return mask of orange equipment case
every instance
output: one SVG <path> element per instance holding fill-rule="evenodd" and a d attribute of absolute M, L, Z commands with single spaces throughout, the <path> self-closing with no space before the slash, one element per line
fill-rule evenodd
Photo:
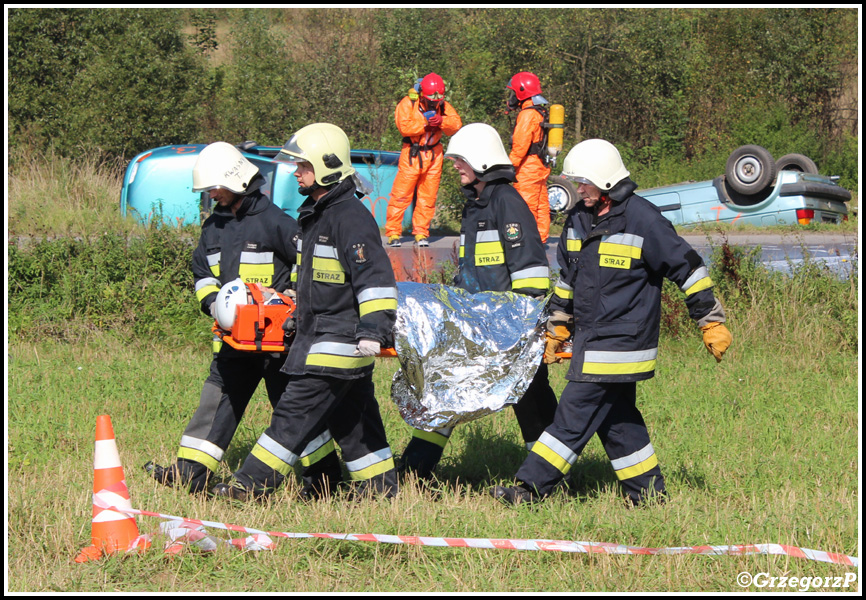
<path fill-rule="evenodd" d="M 211 330 L 234 349 L 257 352 L 288 352 L 287 332 L 283 330 L 283 323 L 294 314 L 295 304 L 291 297 L 275 292 L 284 304 L 265 304 L 260 283 L 245 283 L 254 301 L 250 304 L 237 306 L 235 320 L 231 331 L 224 330 L 215 322 Z"/>

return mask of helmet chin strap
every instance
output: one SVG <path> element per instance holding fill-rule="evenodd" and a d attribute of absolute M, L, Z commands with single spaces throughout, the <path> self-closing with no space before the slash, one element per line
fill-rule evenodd
<path fill-rule="evenodd" d="M 315 191 L 321 188 L 318 182 L 314 182 L 311 186 L 299 186 L 298 191 L 303 196 L 309 196 Z"/>
<path fill-rule="evenodd" d="M 245 197 L 244 195 L 236 194 L 234 199 L 228 207 L 232 213 L 236 213 L 239 209 Z"/>

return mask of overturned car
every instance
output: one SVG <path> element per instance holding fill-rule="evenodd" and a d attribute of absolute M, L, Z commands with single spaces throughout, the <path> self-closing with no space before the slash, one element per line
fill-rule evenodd
<path fill-rule="evenodd" d="M 658 206 L 664 215 L 676 225 L 687 226 L 710 222 L 763 226 L 820 223 L 839 223 L 848 218 L 847 202 L 852 198 L 850 192 L 838 185 L 838 178 L 820 175 L 814 162 L 804 155 L 790 154 L 775 161 L 767 150 L 759 146 L 750 145 L 738 148 L 729 157 L 724 174 L 709 181 L 684 183 L 636 191 Z M 199 223 L 211 212 L 211 201 L 207 194 L 192 192 L 192 167 L 205 144 L 161 146 L 139 154 L 129 163 L 124 176 L 120 201 L 121 215 L 133 215 L 140 222 L 158 221 L 179 226 Z M 399 152 L 354 149 L 351 153 L 352 164 L 362 185 L 363 201 L 382 228 L 385 224 L 388 200 L 398 167 Z M 274 161 L 280 148 L 247 142 L 237 146 L 261 171 L 267 181 L 262 190 L 273 202 L 293 216 L 304 199 L 300 194 L 294 176 L 295 164 Z M 580 198 L 573 185 L 561 176 L 553 176 L 547 181 L 551 213 L 568 212 Z M 405 213 L 403 225 L 408 229 L 411 225 L 413 203 Z"/>

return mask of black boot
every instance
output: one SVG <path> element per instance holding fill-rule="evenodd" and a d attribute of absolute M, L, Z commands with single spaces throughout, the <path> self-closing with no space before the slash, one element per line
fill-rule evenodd
<path fill-rule="evenodd" d="M 143 468 L 150 476 L 163 485 L 171 487 L 176 485 L 186 487 L 189 492 L 194 494 L 206 491 L 211 474 L 211 470 L 199 463 L 182 459 L 178 459 L 177 463 L 164 467 L 151 461 L 145 464 Z"/>
<path fill-rule="evenodd" d="M 438 464 L 445 449 L 429 441 L 413 437 L 408 444 L 401 457 L 399 462 L 398 469 L 400 474 L 414 473 L 419 479 L 424 480 L 431 479 L 435 468 Z"/>
<path fill-rule="evenodd" d="M 528 486 L 521 485 L 517 485 L 510 487 L 497 485 L 490 490 L 490 494 L 496 499 L 500 500 L 508 504 L 515 505 L 536 502 L 542 498 L 533 489 L 529 489 Z"/>
<path fill-rule="evenodd" d="M 271 490 L 267 488 L 245 488 L 237 479 L 233 479 L 228 483 L 220 483 L 214 486 L 210 493 L 212 497 L 221 498 L 242 502 L 246 502 L 254 500 L 261 500 L 269 496 Z"/>
<path fill-rule="evenodd" d="M 342 477 L 342 471 L 339 459 L 336 452 L 332 452 L 323 458 L 305 469 L 302 474 L 303 485 L 299 495 L 303 501 L 313 501 L 324 498 L 331 498 L 337 493 Z"/>

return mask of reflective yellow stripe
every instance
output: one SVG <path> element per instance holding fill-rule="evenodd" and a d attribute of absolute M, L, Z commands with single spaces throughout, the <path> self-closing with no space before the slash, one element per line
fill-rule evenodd
<path fill-rule="evenodd" d="M 560 287 L 556 287 L 554 291 L 555 295 L 563 299 L 568 300 L 572 300 L 574 297 L 573 289 L 567 289 Z"/>
<path fill-rule="evenodd" d="M 331 258 L 324 258 L 313 255 L 312 268 L 314 281 L 329 283 L 345 284 L 345 272 L 339 260 Z"/>
<path fill-rule="evenodd" d="M 378 299 L 364 302 L 359 305 L 359 314 L 361 318 L 368 314 L 373 312 L 387 310 L 397 310 L 398 304 L 396 299 Z"/>
<path fill-rule="evenodd" d="M 263 264 L 240 263 L 239 268 L 239 277 L 246 283 L 258 283 L 266 286 L 270 286 L 273 279 L 274 271 L 274 267 L 273 263 Z"/>
<path fill-rule="evenodd" d="M 652 456 L 641 462 L 633 466 L 615 471 L 616 475 L 619 480 L 623 480 L 638 476 L 650 470 L 659 464 L 657 457 L 654 453 Z"/>
<path fill-rule="evenodd" d="M 481 266 L 503 264 L 505 263 L 504 251 L 501 242 L 496 241 L 492 242 L 487 242 L 477 243 L 475 247 L 475 266 Z"/>
<path fill-rule="evenodd" d="M 360 357 L 356 358 L 324 354 L 311 354 L 307 356 L 306 365 L 346 369 L 353 369 L 365 367 L 371 365 L 375 362 L 373 357 Z"/>
<path fill-rule="evenodd" d="M 287 476 L 292 469 L 292 466 L 283 461 L 257 443 L 252 450 L 251 454 L 270 467 L 284 476 Z"/>
<path fill-rule="evenodd" d="M 220 462 L 205 452 L 199 450 L 185 447 L 180 447 L 177 456 L 179 458 L 192 461 L 197 462 L 205 466 L 212 471 L 217 471 Z"/>
<path fill-rule="evenodd" d="M 583 373 L 588 374 L 603 374 L 618 375 L 643 373 L 653 371 L 657 360 L 649 360 L 647 361 L 628 363 L 598 363 L 584 362 L 583 369 Z"/>
<path fill-rule="evenodd" d="M 579 252 L 582 247 L 582 240 L 576 239 L 567 239 L 566 244 L 566 248 L 568 252 Z"/>
<path fill-rule="evenodd" d="M 490 242 L 483 242 L 477 243 L 475 247 L 475 251 L 476 255 L 481 254 L 496 254 L 503 253 L 503 248 L 501 242 L 497 241 Z"/>
<path fill-rule="evenodd" d="M 693 285 L 686 290 L 685 289 L 685 294 L 688 296 L 706 289 L 713 287 L 713 283 L 709 276 L 701 279 Z"/>
<path fill-rule="evenodd" d="M 358 471 L 350 471 L 350 478 L 354 481 L 366 480 L 396 468 L 392 457 L 388 459 L 384 460 Z"/>
<path fill-rule="evenodd" d="M 196 299 L 200 302 L 206 297 L 210 294 L 215 293 L 219 293 L 220 288 L 214 285 L 207 285 L 196 291 Z"/>
<path fill-rule="evenodd" d="M 598 249 L 599 254 L 605 254 L 615 256 L 627 257 L 637 259 L 641 258 L 641 247 L 607 242 L 601 242 Z"/>
<path fill-rule="evenodd" d="M 561 456 L 551 449 L 540 440 L 534 443 L 532 447 L 531 452 L 535 453 L 559 470 L 564 475 L 568 473 L 571 467 L 571 464 Z"/>
<path fill-rule="evenodd" d="M 307 455 L 301 456 L 300 462 L 303 467 L 307 467 L 319 461 L 330 453 L 335 451 L 335 445 L 333 439 L 330 439 L 316 450 Z"/>
<path fill-rule="evenodd" d="M 217 251 L 216 253 L 209 255 L 206 257 L 208 264 L 208 266 L 212 273 L 215 277 L 219 277 L 220 269 L 220 265 L 221 253 Z"/>
<path fill-rule="evenodd" d="M 549 288 L 550 282 L 548 278 L 530 278 L 517 280 L 512 282 L 512 289 L 531 288 L 543 290 L 547 290 Z"/>
<path fill-rule="evenodd" d="M 414 429 L 412 432 L 412 437 L 423 440 L 443 448 L 445 448 L 449 440 L 449 437 L 434 431 L 429 432 L 424 430 Z"/>
<path fill-rule="evenodd" d="M 313 270 L 337 272 L 345 272 L 339 260 L 330 258 L 324 258 L 315 256 L 313 257 L 312 266 Z"/>
<path fill-rule="evenodd" d="M 627 257 L 612 256 L 600 255 L 599 260 L 599 265 L 602 267 L 625 269 L 631 269 L 631 258 Z"/>

